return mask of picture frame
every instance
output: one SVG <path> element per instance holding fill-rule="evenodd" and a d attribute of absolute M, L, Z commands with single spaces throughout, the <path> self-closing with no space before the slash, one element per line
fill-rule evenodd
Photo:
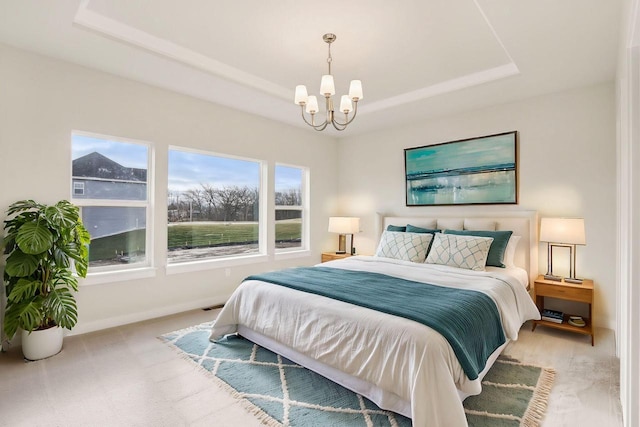
<path fill-rule="evenodd" d="M 464 205 L 487 204 L 518 204 L 518 131 L 502 133 L 404 149 L 406 194 L 406 206 Z"/>

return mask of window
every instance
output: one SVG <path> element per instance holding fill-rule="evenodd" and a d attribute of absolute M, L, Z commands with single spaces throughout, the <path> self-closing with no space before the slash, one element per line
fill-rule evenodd
<path fill-rule="evenodd" d="M 80 196 L 84 195 L 84 182 L 76 181 L 74 181 L 73 184 L 73 196 Z"/>
<path fill-rule="evenodd" d="M 209 153 L 173 147 L 169 151 L 168 174 L 168 263 L 172 264 L 203 260 L 225 258 L 265 253 L 261 242 L 260 197 L 262 166 L 260 161 L 222 156 Z"/>
<path fill-rule="evenodd" d="M 89 249 L 89 273 L 107 270 L 117 270 L 150 265 L 151 235 L 147 230 L 151 223 L 149 181 L 150 177 L 151 149 L 149 144 L 105 136 L 74 132 L 72 136 L 72 201 L 81 208 L 82 220 L 92 238 Z"/>
<path fill-rule="evenodd" d="M 306 249 L 305 226 L 306 217 L 305 213 L 304 204 L 306 180 L 306 170 L 302 168 L 292 166 L 276 165 L 275 170 L 275 243 L 276 251 L 281 252 L 289 250 Z"/>

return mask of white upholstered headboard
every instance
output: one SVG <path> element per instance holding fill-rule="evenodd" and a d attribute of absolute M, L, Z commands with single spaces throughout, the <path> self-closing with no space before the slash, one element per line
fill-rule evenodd
<path fill-rule="evenodd" d="M 463 216 L 456 214 L 442 214 L 432 217 L 426 217 L 388 216 L 378 213 L 376 223 L 376 236 L 380 236 L 388 225 L 405 226 L 409 224 L 419 227 L 435 229 L 448 229 L 461 230 L 465 229 L 478 230 L 492 229 L 501 231 L 506 230 L 512 230 L 514 235 L 521 236 L 514 258 L 514 263 L 528 272 L 530 286 L 538 275 L 538 244 L 537 211 L 509 211 L 507 212 L 496 212 Z"/>

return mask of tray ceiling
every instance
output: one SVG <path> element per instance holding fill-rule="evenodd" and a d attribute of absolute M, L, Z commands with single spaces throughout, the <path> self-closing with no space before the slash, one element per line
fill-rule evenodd
<path fill-rule="evenodd" d="M 355 0 L 350 2 L 330 0 L 317 4 L 290 0 L 275 2 L 251 0 L 232 2 L 153 0 L 59 0 L 55 2 L 26 2 L 0 0 L 0 41 L 260 115 L 300 127 L 299 108 L 292 103 L 295 84 L 306 84 L 311 94 L 319 89 L 320 76 L 326 72 L 327 49 L 321 35 L 330 31 L 338 35 L 332 49 L 332 67 L 338 95 L 346 93 L 350 79 L 361 79 L 365 89 L 357 121 L 340 137 L 436 116 L 614 79 L 621 0 L 520 1 L 504 0 L 432 0 L 393 2 Z"/>

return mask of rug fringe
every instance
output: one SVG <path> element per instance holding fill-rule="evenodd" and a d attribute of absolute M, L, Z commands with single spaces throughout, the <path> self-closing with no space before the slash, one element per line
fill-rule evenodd
<path fill-rule="evenodd" d="M 255 405 L 247 399 L 240 393 L 228 384 L 198 363 L 186 353 L 172 342 L 162 336 L 156 337 L 167 344 L 173 351 L 177 353 L 179 357 L 190 362 L 193 368 L 206 375 L 223 391 L 231 395 L 235 400 L 239 401 L 240 405 L 250 414 L 256 417 L 260 423 L 268 427 L 287 427 L 273 418 L 259 407 Z M 176 332 L 198 329 L 197 327 L 191 327 Z"/>
<path fill-rule="evenodd" d="M 522 418 L 509 416 L 504 414 L 496 414 L 485 412 L 474 411 L 465 409 L 467 413 L 492 417 L 510 419 L 516 419 L 520 421 L 519 427 L 540 427 L 542 421 L 546 412 L 551 391 L 555 378 L 556 371 L 552 368 L 547 368 L 537 365 L 525 363 L 511 357 L 502 355 L 495 361 L 500 363 L 514 365 L 520 365 L 538 368 L 541 370 L 536 386 L 533 389 L 533 394 L 526 410 Z M 515 387 L 522 387 L 519 385 L 512 385 Z M 501 383 L 500 386 L 506 386 Z"/>
<path fill-rule="evenodd" d="M 527 409 L 522 418 L 521 427 L 539 427 L 545 415 L 552 387 L 555 380 L 556 371 L 551 368 L 541 368 L 541 373 L 537 385 Z"/>

